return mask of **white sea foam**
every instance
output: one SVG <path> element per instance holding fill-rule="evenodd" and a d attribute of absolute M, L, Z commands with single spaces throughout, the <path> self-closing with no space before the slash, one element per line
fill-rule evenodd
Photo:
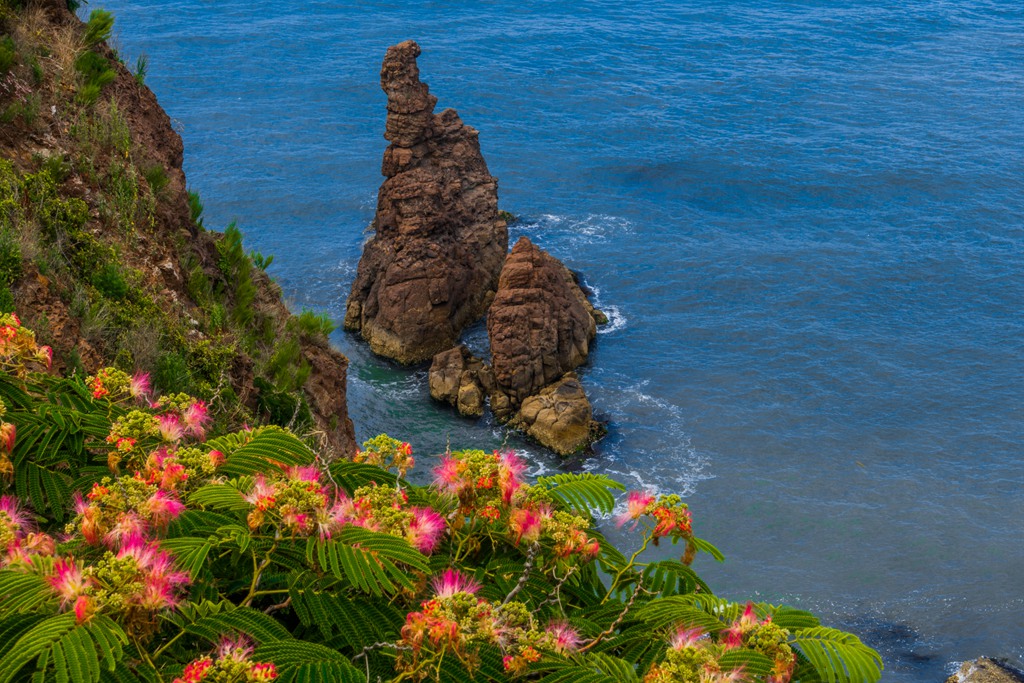
<path fill-rule="evenodd" d="M 693 494 L 699 482 L 712 477 L 707 471 L 709 460 L 707 456 L 692 446 L 686 432 L 685 414 L 679 407 L 664 399 L 646 392 L 649 380 L 628 384 L 617 390 L 611 388 L 611 394 L 602 396 L 602 403 L 611 406 L 610 422 L 617 433 L 615 437 L 630 446 L 622 451 L 613 448 L 586 463 L 585 470 L 605 473 L 620 481 L 630 489 L 640 489 L 656 494 L 676 493 L 685 496 Z M 605 386 L 613 386 L 617 383 L 611 378 L 604 380 Z M 618 507 L 624 505 L 624 494 Z"/>
<path fill-rule="evenodd" d="M 581 216 L 542 214 L 535 217 L 524 217 L 522 222 L 513 226 L 513 232 L 538 233 L 548 233 L 556 243 L 564 239 L 574 248 L 615 239 L 623 235 L 635 233 L 635 224 L 624 218 L 606 214 L 588 214 Z"/>
<path fill-rule="evenodd" d="M 608 323 L 597 327 L 597 334 L 608 334 L 626 328 L 628 320 L 625 315 L 621 313 L 619 307 L 611 304 L 602 304 L 598 305 L 595 301 L 595 306 L 605 314 L 608 319 Z"/>

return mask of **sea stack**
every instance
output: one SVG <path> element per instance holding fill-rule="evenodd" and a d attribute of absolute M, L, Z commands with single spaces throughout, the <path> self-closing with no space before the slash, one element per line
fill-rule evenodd
<path fill-rule="evenodd" d="M 420 79 L 416 59 L 422 51 L 414 41 L 406 41 L 388 49 L 381 69 L 381 85 L 388 98 L 385 138 L 391 143 L 383 156 L 382 173 L 386 178 L 379 191 L 372 238 L 366 243 L 346 306 L 345 329 L 360 331 L 374 352 L 402 363 L 420 362 L 456 345 L 463 328 L 481 317 L 492 300 L 508 247 L 507 225 L 498 213 L 497 179 L 490 175 L 481 153 L 476 130 L 464 124 L 452 108 L 434 114 L 436 99 Z"/>
<path fill-rule="evenodd" d="M 563 455 L 578 451 L 587 445 L 601 429 L 592 419 L 591 407 L 573 370 L 586 361 L 596 330 L 596 322 L 605 319 L 590 303 L 571 272 L 559 261 L 522 236 L 513 248 L 502 269 L 497 292 L 488 314 L 487 324 L 495 389 L 491 394 L 491 409 L 499 419 L 519 427 L 546 446 Z"/>

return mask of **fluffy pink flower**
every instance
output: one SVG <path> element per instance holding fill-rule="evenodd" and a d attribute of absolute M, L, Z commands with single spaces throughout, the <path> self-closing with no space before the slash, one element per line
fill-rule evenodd
<path fill-rule="evenodd" d="M 297 465 L 284 468 L 285 475 L 289 479 L 296 481 L 315 483 L 319 484 L 320 478 L 320 471 L 314 466 L 302 466 Z"/>
<path fill-rule="evenodd" d="M 183 504 L 166 491 L 159 490 L 149 498 L 146 504 L 147 509 L 150 518 L 155 526 L 162 528 L 166 526 L 170 521 L 178 517 L 185 508 Z"/>
<path fill-rule="evenodd" d="M 178 602 L 173 585 L 164 577 L 151 575 L 145 578 L 141 594 L 139 598 L 139 606 L 151 610 L 171 609 L 177 606 Z"/>
<path fill-rule="evenodd" d="M 433 484 L 443 491 L 457 495 L 464 485 L 459 470 L 460 462 L 449 454 L 443 456 L 440 466 L 434 469 L 435 478 Z"/>
<path fill-rule="evenodd" d="M 178 442 L 184 435 L 184 429 L 177 415 L 169 413 L 157 416 L 158 426 L 158 432 L 163 440 L 174 443 Z"/>
<path fill-rule="evenodd" d="M 140 372 L 133 375 L 129 383 L 129 393 L 133 398 L 140 399 L 144 401 L 151 393 L 150 374 Z"/>
<path fill-rule="evenodd" d="M 6 523 L 12 527 L 12 531 L 21 531 L 23 534 L 31 525 L 31 521 L 29 516 L 16 498 L 10 495 L 0 496 L 0 513 L 7 517 Z M 4 523 L 3 518 L 0 518 L 0 523 Z"/>
<path fill-rule="evenodd" d="M 431 584 L 434 589 L 436 597 L 441 598 L 449 598 L 459 593 L 474 594 L 481 589 L 481 584 L 474 580 L 465 576 L 457 570 L 449 568 L 439 577 L 433 579 Z"/>
<path fill-rule="evenodd" d="M 148 542 L 141 536 L 134 536 L 125 539 L 122 543 L 121 547 L 117 554 L 117 559 L 122 559 L 126 557 L 130 557 L 135 560 L 136 565 L 141 569 L 147 569 L 154 563 L 159 552 L 158 547 L 156 543 Z"/>
<path fill-rule="evenodd" d="M 262 475 L 255 475 L 253 487 L 250 492 L 244 496 L 244 499 L 259 510 L 264 511 L 273 507 L 276 503 L 275 495 L 276 491 L 274 484 L 268 482 L 266 478 Z"/>
<path fill-rule="evenodd" d="M 205 678 L 208 671 L 213 665 L 212 660 L 208 657 L 204 657 L 188 664 L 183 671 L 183 676 L 175 679 L 172 683 L 199 683 Z"/>
<path fill-rule="evenodd" d="M 36 555 L 51 556 L 56 552 L 56 542 L 54 538 L 48 534 L 44 533 L 29 533 L 25 540 L 25 547 L 31 552 Z"/>
<path fill-rule="evenodd" d="M 109 546 L 113 546 L 126 543 L 132 539 L 144 537 L 148 529 L 148 523 L 137 513 L 133 511 L 121 514 L 113 526 L 104 536 L 104 542 Z"/>
<path fill-rule="evenodd" d="M 690 647 L 699 647 L 705 635 L 703 631 L 699 626 L 691 629 L 680 628 L 675 632 L 670 640 L 670 647 L 675 650 L 681 650 Z"/>
<path fill-rule="evenodd" d="M 205 429 L 211 419 L 208 413 L 208 409 L 206 403 L 202 401 L 196 401 L 189 405 L 183 412 L 183 420 L 186 431 L 190 434 L 201 440 L 205 439 Z"/>
<path fill-rule="evenodd" d="M 249 679 L 255 683 L 265 683 L 274 680 L 278 675 L 275 663 L 270 662 L 264 663 L 256 663 L 252 665 L 248 673 Z"/>
<path fill-rule="evenodd" d="M 581 640 L 579 632 L 565 621 L 554 621 L 546 628 L 546 633 L 553 637 L 555 650 L 562 654 L 574 652 L 580 648 Z"/>
<path fill-rule="evenodd" d="M 522 508 L 514 510 L 509 521 L 509 528 L 516 534 L 516 543 L 522 542 L 532 543 L 538 540 L 542 531 L 543 521 L 551 516 L 550 509 L 545 507 L 535 508 Z"/>
<path fill-rule="evenodd" d="M 54 566 L 54 574 L 48 578 L 51 586 L 61 598 L 62 604 L 68 604 L 74 601 L 80 596 L 85 594 L 89 586 L 80 569 L 71 558 L 57 560 Z"/>
<path fill-rule="evenodd" d="M 189 574 L 175 570 L 173 560 L 170 554 L 161 550 L 156 542 L 148 542 L 140 538 L 128 539 L 117 554 L 118 559 L 129 557 L 133 559 L 139 570 L 143 575 L 143 586 L 139 601 L 140 606 L 153 610 L 171 608 L 177 605 L 176 588 L 189 584 L 190 580 Z"/>
<path fill-rule="evenodd" d="M 722 641 L 727 649 L 741 647 L 743 644 L 743 635 L 761 622 L 758 618 L 752 602 L 748 602 L 741 617 L 721 633 Z M 766 617 L 765 622 L 770 621 L 770 617 Z"/>
<path fill-rule="evenodd" d="M 294 532 L 305 533 L 308 529 L 310 519 L 308 514 L 299 512 L 289 505 L 282 509 L 281 517 L 283 522 L 287 527 L 291 527 Z"/>
<path fill-rule="evenodd" d="M 646 492 L 632 491 L 628 493 L 627 502 L 627 510 L 616 518 L 616 523 L 619 527 L 623 526 L 626 522 L 637 519 L 644 514 L 648 506 L 655 501 L 655 496 Z"/>
<path fill-rule="evenodd" d="M 25 546 L 17 539 L 7 545 L 6 551 L 6 555 L 0 558 L 0 568 L 5 568 L 13 566 L 32 566 L 32 557 Z"/>
<path fill-rule="evenodd" d="M 443 517 L 430 508 L 417 507 L 412 509 L 413 517 L 409 524 L 406 537 L 411 545 L 424 554 L 431 554 L 436 547 L 446 527 Z"/>
<path fill-rule="evenodd" d="M 326 539 L 330 537 L 345 525 L 353 523 L 352 520 L 355 515 L 355 510 L 353 502 L 343 491 L 334 504 L 324 512 L 317 522 L 317 530 L 321 538 Z"/>
<path fill-rule="evenodd" d="M 513 496 L 523 483 L 522 476 L 526 469 L 526 463 L 513 452 L 507 452 L 500 456 L 498 467 L 498 481 L 504 504 L 510 505 Z"/>
<path fill-rule="evenodd" d="M 238 661 L 242 661 L 248 658 L 254 651 L 254 645 L 252 641 L 244 635 L 240 634 L 233 638 L 225 635 L 220 641 L 217 652 L 218 658 L 229 658 Z"/>

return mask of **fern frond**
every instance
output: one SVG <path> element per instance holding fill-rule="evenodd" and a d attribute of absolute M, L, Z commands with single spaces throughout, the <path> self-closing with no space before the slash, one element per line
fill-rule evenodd
<path fill-rule="evenodd" d="M 161 544 L 163 548 L 172 552 L 175 556 L 178 565 L 181 569 L 185 570 L 193 577 L 198 575 L 204 564 L 213 544 L 208 539 L 185 537 L 165 539 Z"/>
<path fill-rule="evenodd" d="M 0 614 L 7 614 L 16 612 L 39 611 L 45 604 L 56 605 L 56 597 L 49 583 L 41 576 L 37 574 L 6 570 L 0 570 Z"/>
<path fill-rule="evenodd" d="M 697 551 L 706 552 L 712 555 L 717 562 L 725 562 L 725 556 L 716 546 L 705 540 L 694 536 L 691 540 Z"/>
<path fill-rule="evenodd" d="M 307 465 L 315 462 L 315 454 L 300 440 L 291 433 L 279 428 L 266 427 L 254 433 L 247 443 L 238 447 L 228 454 L 223 465 L 219 468 L 219 472 L 228 475 L 251 475 L 272 470 L 281 465 Z"/>
<path fill-rule="evenodd" d="M 723 623 L 715 616 L 695 605 L 691 595 L 678 595 L 655 600 L 645 605 L 635 612 L 635 619 L 643 621 L 652 629 L 660 629 L 670 627 L 682 626 L 688 628 L 699 627 L 706 632 L 715 633 L 721 631 L 724 627 Z"/>
<path fill-rule="evenodd" d="M 398 481 L 395 475 L 379 467 L 365 463 L 357 463 L 345 460 L 339 460 L 332 463 L 329 467 L 333 480 L 351 495 L 357 488 L 375 483 L 382 486 L 394 487 Z"/>
<path fill-rule="evenodd" d="M 257 610 L 246 607 L 236 607 L 232 609 L 225 605 L 223 611 L 199 618 L 186 626 L 185 631 L 217 644 L 225 633 L 243 633 L 261 644 L 292 639 L 292 635 L 274 618 Z"/>
<path fill-rule="evenodd" d="M 569 660 L 546 662 L 537 666 L 539 670 L 552 672 L 540 680 L 544 683 L 635 683 L 639 680 L 634 665 L 617 657 L 602 653 L 592 653 L 586 655 L 582 663 Z"/>
<path fill-rule="evenodd" d="M 818 626 L 799 630 L 791 634 L 790 642 L 810 663 L 823 681 L 830 683 L 874 683 L 880 679 L 884 666 L 880 655 L 873 649 L 863 644 L 857 636 L 831 628 Z"/>
<path fill-rule="evenodd" d="M 188 499 L 189 503 L 215 509 L 224 510 L 231 512 L 243 512 L 249 510 L 251 506 L 245 500 L 239 488 L 251 486 L 251 480 L 246 478 L 242 480 L 233 480 L 227 483 L 217 484 L 208 484 L 201 487 L 191 494 Z"/>
<path fill-rule="evenodd" d="M 99 681 L 102 663 L 108 671 L 113 671 L 123 655 L 122 647 L 127 641 L 127 636 L 115 622 L 102 615 L 96 615 L 83 625 L 77 624 L 74 614 L 62 614 L 42 620 L 22 635 L 0 660 L 0 683 L 12 681 L 33 659 L 37 660 L 37 672 L 45 672 L 52 664 L 57 682 Z"/>
<path fill-rule="evenodd" d="M 555 475 L 538 477 L 537 486 L 546 489 L 556 499 L 572 510 L 587 517 L 593 509 L 603 514 L 610 514 L 615 506 L 615 498 L 611 491 L 624 491 L 626 486 L 606 476 L 589 473 L 561 473 Z"/>
<path fill-rule="evenodd" d="M 403 539 L 386 534 L 351 526 L 343 529 L 335 538 L 326 540 L 313 537 L 307 541 L 306 560 L 317 565 L 337 578 L 346 579 L 359 590 L 379 596 L 396 592 L 399 586 L 411 590 L 415 587 L 408 574 L 410 569 L 425 573 L 429 572 L 428 559 Z M 407 566 L 399 567 L 396 562 Z"/>
<path fill-rule="evenodd" d="M 347 596 L 344 592 L 319 586 L 317 582 L 293 582 L 289 589 L 293 609 L 302 624 L 309 628 L 316 628 L 324 639 L 339 639 L 358 652 L 365 646 L 374 642 L 383 642 L 397 639 L 404 620 L 404 612 L 384 601 Z"/>
<path fill-rule="evenodd" d="M 651 563 L 643 570 L 643 585 L 645 589 L 664 596 L 687 594 L 697 592 L 710 593 L 712 592 L 706 583 L 701 579 L 691 567 L 677 561 L 666 560 Z"/>

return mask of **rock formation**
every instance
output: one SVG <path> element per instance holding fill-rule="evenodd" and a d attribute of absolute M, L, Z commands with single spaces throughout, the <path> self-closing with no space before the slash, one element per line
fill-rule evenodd
<path fill-rule="evenodd" d="M 501 272 L 498 289 L 488 314 L 487 326 L 490 342 L 495 390 L 490 394 L 492 410 L 499 419 L 511 421 L 543 444 L 562 454 L 577 451 L 591 441 L 599 427 L 592 419 L 590 405 L 576 376 L 570 372 L 585 361 L 596 332 L 596 320 L 604 318 L 591 305 L 570 271 L 559 261 L 523 237 L 514 246 Z"/>
<path fill-rule="evenodd" d="M 594 310 L 579 287 L 570 271 L 558 260 L 522 236 L 509 254 L 499 280 L 499 288 L 488 314 L 487 327 L 491 349 L 493 370 L 498 388 L 509 397 L 508 412 L 514 411 L 528 397 L 533 395 L 585 361 L 596 330 Z M 491 406 L 500 417 L 504 417 L 502 406 Z"/>
<path fill-rule="evenodd" d="M 429 389 L 432 397 L 456 407 L 461 416 L 480 417 L 484 413 L 485 397 L 494 390 L 493 374 L 488 366 L 473 356 L 466 347 L 462 345 L 435 355 L 429 374 Z"/>
<path fill-rule="evenodd" d="M 578 451 L 593 441 L 603 430 L 602 426 L 593 420 L 591 406 L 575 373 L 570 372 L 554 383 L 542 389 L 539 393 L 524 400 L 517 416 L 513 419 L 512 424 L 560 455 L 568 455 Z"/>
<path fill-rule="evenodd" d="M 982 656 L 976 660 L 964 662 L 956 673 L 947 679 L 945 683 L 1020 683 L 1024 680 L 1024 676 L 993 660 Z"/>
<path fill-rule="evenodd" d="M 379 190 L 377 210 L 372 226 L 375 233 L 364 249 L 346 307 L 345 329 L 360 330 L 374 352 L 406 364 L 424 360 L 455 345 L 463 328 L 483 315 L 493 294 L 508 246 L 507 227 L 497 209 L 497 180 L 490 175 L 480 151 L 477 131 L 463 124 L 454 109 L 434 114 L 436 99 L 420 80 L 416 59 L 421 50 L 415 42 L 407 41 L 387 49 L 381 72 L 381 84 L 388 98 L 385 138 L 391 142 L 383 157 L 382 172 L 386 179 Z"/>

